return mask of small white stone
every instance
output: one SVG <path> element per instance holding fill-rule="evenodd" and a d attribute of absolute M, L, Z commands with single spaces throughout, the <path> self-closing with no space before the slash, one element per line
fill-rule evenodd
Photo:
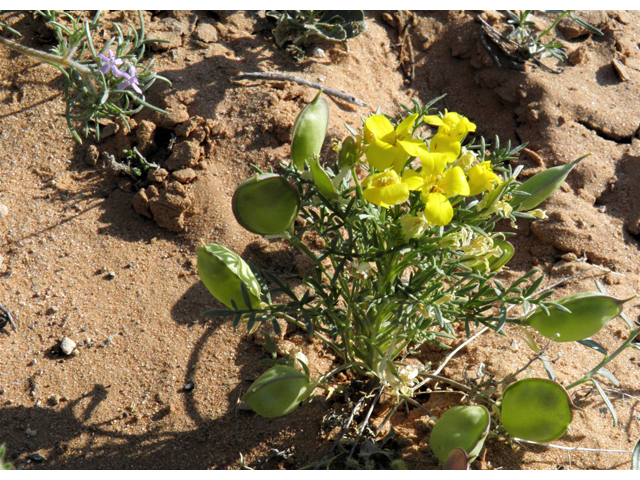
<path fill-rule="evenodd" d="M 61 340 L 60 344 L 60 348 L 62 352 L 66 355 L 70 355 L 76 347 L 76 343 L 68 337 L 65 337 Z"/>
<path fill-rule="evenodd" d="M 324 58 L 325 54 L 324 50 L 322 48 L 318 47 L 315 47 L 313 51 L 313 56 L 316 58 Z"/>
<path fill-rule="evenodd" d="M 4 204 L 0 204 L 0 219 L 4 217 L 8 214 L 8 209 Z"/>

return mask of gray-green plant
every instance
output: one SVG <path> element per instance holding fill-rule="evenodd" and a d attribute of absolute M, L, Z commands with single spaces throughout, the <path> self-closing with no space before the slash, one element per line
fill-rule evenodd
<path fill-rule="evenodd" d="M 598 35 L 604 35 L 602 31 L 580 19 L 570 10 L 545 10 L 546 13 L 558 15 L 551 25 L 539 32 L 535 27 L 535 23 L 530 20 L 532 10 L 524 10 L 516 12 L 507 10 L 508 17 L 507 22 L 512 27 L 512 31 L 508 34 L 508 38 L 516 42 L 519 46 L 521 52 L 530 57 L 540 59 L 551 56 L 561 61 L 567 61 L 566 49 L 555 36 L 545 43 L 542 39 L 553 32 L 562 19 L 567 18 L 584 28 L 589 32 Z"/>
<path fill-rule="evenodd" d="M 125 32 L 117 23 L 112 24 L 116 33 L 98 49 L 94 44 L 94 32 L 103 25 L 99 20 L 100 10 L 89 20 L 84 20 L 69 13 L 45 10 L 37 12 L 54 31 L 58 43 L 49 53 L 24 46 L 0 35 L 0 44 L 12 50 L 57 67 L 65 77 L 64 93 L 66 103 L 65 116 L 69 128 L 76 141 L 83 143 L 77 126 L 86 139 L 92 132 L 96 139 L 100 139 L 99 120 L 120 118 L 128 128 L 128 118 L 146 107 L 159 112 L 167 113 L 146 101 L 144 93 L 157 80 L 170 84 L 169 80 L 153 72 L 153 60 L 143 65 L 143 59 L 149 44 L 158 42 L 167 43 L 163 40 L 145 39 L 145 27 L 142 12 L 138 12 L 140 28 L 128 25 Z M 0 29 L 14 35 L 21 35 L 14 29 L 0 22 Z"/>
<path fill-rule="evenodd" d="M 198 271 L 205 285 L 227 308 L 204 312 L 207 316 L 232 316 L 236 327 L 242 323 L 250 333 L 268 321 L 279 336 L 281 318 L 327 344 L 336 354 L 340 362 L 332 371 L 312 379 L 305 357 L 295 352 L 277 360 L 274 341 L 266 336 L 272 358 L 261 363 L 269 368 L 253 384 L 243 399 L 258 413 L 272 418 L 292 412 L 319 387 L 332 391 L 339 388 L 329 380 L 342 370 L 377 381 L 376 403 L 383 391 L 396 398 L 398 403 L 424 408 L 413 397 L 438 385 L 448 385 L 466 394 L 464 404 L 445 418 L 446 428 L 434 429 L 436 454 L 448 468 L 468 468 L 488 435 L 502 435 L 537 442 L 554 440 L 567 432 L 575 408 L 567 392 L 588 383 L 599 393 L 617 424 L 616 410 L 600 382 L 620 383 L 606 366 L 627 348 L 639 348 L 633 341 L 640 332 L 621 311 L 624 303 L 609 296 L 599 282 L 596 291 L 552 301 L 553 289 L 540 289 L 546 277 L 534 268 L 507 286 L 497 277 L 516 251 L 508 239 L 516 233 L 498 232 L 497 222 L 547 218 L 539 206 L 559 188 L 581 159 L 542 171 L 524 182 L 517 180 L 522 168 L 509 165 L 524 146 L 501 145 L 497 136 L 490 147 L 482 137 L 475 144 L 465 139 L 477 126 L 457 112 L 438 112 L 429 104 L 421 107 L 417 102 L 397 119 L 377 113 L 366 118 L 362 130 L 348 127 L 351 136 L 336 145 L 337 162 L 321 164 L 316 148 L 281 165 L 281 180 L 291 184 L 277 195 L 262 176 L 274 182 L 275 174 L 257 170 L 257 179 L 238 186 L 232 203 L 241 202 L 246 208 L 234 210 L 240 224 L 268 237 L 286 239 L 311 261 L 302 279 L 305 288 L 301 293 L 267 269 L 260 272 L 227 248 L 213 244 L 198 248 Z M 448 359 L 439 365 L 409 366 L 404 359 L 425 343 L 449 349 L 442 339 L 457 340 L 461 329 L 468 338 L 489 330 L 499 335 L 519 335 L 533 353 L 501 380 L 485 374 L 474 383 L 463 384 L 441 373 Z M 544 353 L 552 342 L 575 341 L 602 356 L 598 365 L 564 387 L 557 382 L 552 365 Z M 617 315 L 629 326 L 628 338 L 612 354 L 591 338 Z M 324 138 L 327 121 L 321 114 L 315 122 L 297 122 L 296 133 L 315 145 L 312 137 Z M 541 361 L 548 379 L 516 380 L 534 361 Z M 271 217 L 281 215 L 282 231 L 276 234 L 261 227 L 265 214 L 263 205 L 269 205 Z M 527 328 L 535 328 L 550 338 L 541 348 Z M 523 312 L 517 316 L 509 313 L 516 307 Z M 291 199 L 292 188 L 299 197 Z"/>
<path fill-rule="evenodd" d="M 273 32 L 276 43 L 281 48 L 286 42 L 293 42 L 288 49 L 299 62 L 305 58 L 305 54 L 303 48 L 309 37 L 314 35 L 332 41 L 345 41 L 361 34 L 367 29 L 363 11 L 353 11 L 341 10 L 337 11 L 325 10 L 316 11 L 312 10 L 268 11 L 266 15 L 277 20 L 277 25 Z"/>

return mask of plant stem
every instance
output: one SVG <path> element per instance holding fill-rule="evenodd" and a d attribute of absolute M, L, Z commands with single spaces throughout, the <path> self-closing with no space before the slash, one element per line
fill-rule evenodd
<path fill-rule="evenodd" d="M 565 387 L 567 391 L 590 380 L 592 376 L 598 373 L 598 371 L 611 361 L 629 346 L 632 342 L 640 333 L 640 328 L 631 331 L 627 340 L 614 352 L 610 356 L 605 356 L 601 362 L 589 372 L 580 379 L 576 381 Z"/>
<path fill-rule="evenodd" d="M 27 47 L 0 36 L 0 43 L 9 49 L 36 59 L 45 63 L 53 64 L 59 67 L 65 67 L 74 68 L 83 78 L 84 82 L 87 87 L 93 94 L 97 93 L 91 77 L 93 72 L 87 67 L 69 58 L 58 56 Z"/>
<path fill-rule="evenodd" d="M 569 11 L 563 11 L 558 17 L 553 23 L 553 24 L 546 29 L 541 32 L 538 36 L 538 40 L 549 33 L 549 32 L 555 28 L 562 19 L 563 18 L 571 12 Z"/>

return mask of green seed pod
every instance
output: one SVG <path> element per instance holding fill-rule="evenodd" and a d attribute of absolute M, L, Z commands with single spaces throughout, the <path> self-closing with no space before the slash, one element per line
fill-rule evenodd
<path fill-rule="evenodd" d="M 468 458 L 468 464 L 472 462 L 481 451 L 491 423 L 489 411 L 483 406 L 457 406 L 451 408 L 444 413 L 433 428 L 429 440 L 431 449 L 442 464 L 446 463 L 453 450 L 459 447 L 463 449 Z"/>
<path fill-rule="evenodd" d="M 290 184 L 281 176 L 271 173 L 253 176 L 238 186 L 232 199 L 232 207 L 234 215 L 239 224 L 251 232 L 263 235 L 279 234 L 289 229 L 297 217 L 300 206 L 300 199 L 297 189 Z"/>
<path fill-rule="evenodd" d="M 590 337 L 601 330 L 609 321 L 619 315 L 622 311 L 623 304 L 632 299 L 621 300 L 596 292 L 583 292 L 578 294 L 570 295 L 556 302 L 572 312 L 565 312 L 549 306 L 549 316 L 542 309 L 537 308 L 522 318 L 522 324 L 535 328 L 539 333 L 548 338 L 552 338 L 557 334 L 561 335 L 553 341 L 560 342 L 568 342 L 582 340 Z"/>
<path fill-rule="evenodd" d="M 353 137 L 349 136 L 343 140 L 339 154 L 338 159 L 338 164 L 339 168 L 349 168 L 355 164 L 357 160 L 356 143 Z"/>
<path fill-rule="evenodd" d="M 527 211 L 533 209 L 553 194 L 561 185 L 576 165 L 585 157 L 582 157 L 577 160 L 568 164 L 547 169 L 535 175 L 523 183 L 513 191 L 513 198 L 510 203 L 515 208 L 520 211 Z M 524 192 L 530 195 L 518 195 L 519 192 Z"/>
<path fill-rule="evenodd" d="M 298 170 L 303 170 L 305 161 L 314 159 L 314 157 L 319 155 L 325 138 L 328 126 L 329 112 L 328 105 L 325 99 L 321 97 L 322 92 L 320 91 L 311 103 L 306 106 L 300 113 L 297 118 L 294 125 L 292 137 L 291 152 L 291 158 L 294 165 Z"/>
<path fill-rule="evenodd" d="M 301 402 L 311 394 L 315 387 L 315 382 L 311 382 L 308 376 L 293 367 L 282 365 L 275 365 L 262 374 L 251 386 L 247 393 L 241 398 L 258 414 L 267 418 L 272 418 L 286 415 L 297 409 Z"/>
<path fill-rule="evenodd" d="M 503 252 L 501 256 L 493 260 L 490 264 L 490 271 L 496 271 L 503 267 L 513 256 L 515 251 L 513 246 L 509 243 L 505 241 L 498 239 L 494 239 L 494 245 L 498 246 Z"/>
<path fill-rule="evenodd" d="M 338 198 L 338 195 L 329 177 L 322 167 L 320 166 L 318 160 L 310 159 L 306 162 L 308 162 L 313 179 L 319 192 L 327 199 L 332 200 Z"/>
<path fill-rule="evenodd" d="M 260 299 L 261 290 L 258 281 L 247 263 L 236 253 L 220 245 L 203 243 L 202 247 L 197 247 L 197 261 L 198 273 L 203 283 L 214 297 L 229 308 L 233 308 L 232 299 L 240 310 L 250 308 L 245 304 L 240 284 L 244 283 L 247 289 L 252 306 L 256 309 L 262 303 Z"/>
<path fill-rule="evenodd" d="M 549 442 L 561 437 L 566 431 L 573 418 L 573 411 L 576 407 L 572 403 L 568 394 L 562 386 L 548 379 L 528 378 L 511 384 L 505 389 L 500 407 L 501 411 L 501 422 L 507 432 L 515 437 L 537 442 Z"/>

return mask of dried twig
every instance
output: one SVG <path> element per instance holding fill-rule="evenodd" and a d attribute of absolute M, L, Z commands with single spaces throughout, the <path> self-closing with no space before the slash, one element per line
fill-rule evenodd
<path fill-rule="evenodd" d="M 366 107 L 367 103 L 359 99 L 354 96 L 325 86 L 319 83 L 310 81 L 299 77 L 271 72 L 251 72 L 249 73 L 242 73 L 232 78 L 231 81 L 236 82 L 243 80 L 256 80 L 279 81 L 287 81 L 296 83 L 321 90 L 326 94 L 342 100 L 359 106 Z"/>
<path fill-rule="evenodd" d="M 17 333 L 17 329 L 10 312 L 4 307 L 0 304 L 0 310 L 4 315 L 6 319 L 5 325 L 7 321 L 11 326 L 15 333 L 16 331 Z"/>

